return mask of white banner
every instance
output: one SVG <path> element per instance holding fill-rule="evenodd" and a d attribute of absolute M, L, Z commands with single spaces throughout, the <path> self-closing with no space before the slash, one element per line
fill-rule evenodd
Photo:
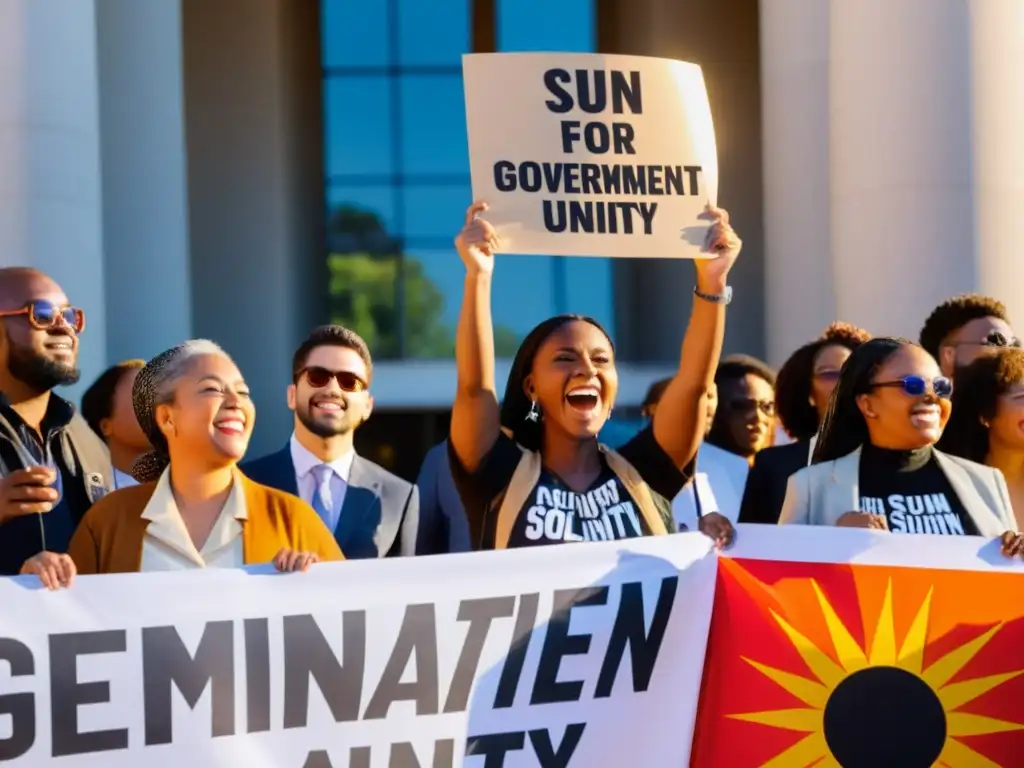
<path fill-rule="evenodd" d="M 491 204 L 487 216 L 503 239 L 503 252 L 576 256 L 698 258 L 708 226 L 704 205 L 717 202 L 718 172 L 714 128 L 701 68 L 695 64 L 639 56 L 517 53 L 513 54 L 473 54 L 462 57 L 473 195 Z"/>
<path fill-rule="evenodd" d="M 33 578 L 0 579 L 0 761 L 14 765 L 113 768 L 329 768 L 542 768 L 688 765 L 718 561 L 700 533 L 625 542 L 386 561 L 362 561 L 316 566 L 307 574 L 276 575 L 267 569 L 81 577 L 67 590 L 46 593 Z"/>

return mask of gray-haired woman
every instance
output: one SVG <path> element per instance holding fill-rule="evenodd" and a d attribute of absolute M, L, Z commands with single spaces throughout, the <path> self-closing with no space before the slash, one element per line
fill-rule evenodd
<path fill-rule="evenodd" d="M 313 509 L 294 496 L 251 482 L 235 468 L 247 449 L 256 414 L 247 387 L 235 363 L 218 345 L 206 340 L 192 340 L 171 349 L 152 359 L 138 375 L 133 390 L 133 405 L 139 422 L 155 449 L 138 460 L 132 473 L 141 485 L 112 493 L 91 508 L 72 538 L 68 555 L 44 552 L 26 562 L 21 573 L 36 573 L 50 590 L 69 585 L 75 575 L 229 567 L 271 562 L 281 571 L 306 570 L 314 562 L 344 559 L 336 542 Z"/>

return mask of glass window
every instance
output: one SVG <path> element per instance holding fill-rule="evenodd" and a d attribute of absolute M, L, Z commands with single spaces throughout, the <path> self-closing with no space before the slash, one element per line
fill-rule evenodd
<path fill-rule="evenodd" d="M 554 314 L 553 276 L 552 271 L 554 261 L 553 257 L 539 256 L 499 255 L 495 268 L 493 287 L 493 319 L 495 326 L 501 325 L 512 329 L 520 340 L 538 323 Z"/>
<path fill-rule="evenodd" d="M 464 222 L 466 209 L 472 202 L 471 187 L 467 176 L 465 183 L 441 186 L 427 185 L 406 186 L 402 191 L 405 223 L 403 233 L 408 239 L 421 238 L 440 238 L 450 241 L 457 235 Z"/>
<path fill-rule="evenodd" d="M 444 65 L 460 67 L 462 54 L 468 51 L 470 40 L 469 0 L 398 0 L 399 16 L 398 23 L 399 61 L 401 65 Z M 365 0 L 380 5 L 384 5 L 384 0 Z"/>
<path fill-rule="evenodd" d="M 404 174 L 469 174 L 465 104 L 462 79 L 460 75 L 404 76 L 400 81 L 401 99 L 401 125 Z"/>
<path fill-rule="evenodd" d="M 596 21 L 594 13 L 595 0 L 560 0 L 556 3 L 549 0 L 496 0 L 498 5 L 497 12 L 497 46 L 499 51 L 530 51 L 593 52 L 596 44 Z"/>
<path fill-rule="evenodd" d="M 382 0 L 375 0 L 367 2 L 354 2 L 350 0 L 322 0 L 321 6 L 322 58 L 324 67 L 355 66 L 361 67 L 386 65 L 388 61 L 388 39 L 387 3 Z"/>
<path fill-rule="evenodd" d="M 395 234 L 394 205 L 394 188 L 390 186 L 348 186 L 338 185 L 328 189 L 328 199 L 326 238 L 329 252 L 336 253 L 362 252 L 379 253 L 395 249 L 391 244 Z"/>
<path fill-rule="evenodd" d="M 615 326 L 613 292 L 612 260 L 605 258 L 591 258 L 559 257 L 564 274 L 565 297 L 566 307 L 557 307 L 556 311 L 587 315 L 597 320 L 612 334 Z"/>
<path fill-rule="evenodd" d="M 395 256 L 371 256 L 364 253 L 342 254 L 328 254 L 330 322 L 343 324 L 360 334 L 378 359 L 393 359 L 399 355 L 399 323 L 396 296 L 399 259 Z"/>
<path fill-rule="evenodd" d="M 394 172 L 392 165 L 392 128 L 390 116 L 390 79 L 384 76 L 335 76 L 325 80 L 325 156 L 327 175 L 348 174 L 390 174 Z"/>
<path fill-rule="evenodd" d="M 453 248 L 447 251 L 435 251 L 414 249 L 406 253 L 404 277 L 405 315 L 405 351 L 407 356 L 426 359 L 451 358 L 454 354 L 454 334 L 460 306 L 464 270 L 461 261 Z"/>

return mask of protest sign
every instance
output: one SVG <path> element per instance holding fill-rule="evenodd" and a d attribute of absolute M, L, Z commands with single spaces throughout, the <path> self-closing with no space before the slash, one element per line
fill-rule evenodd
<path fill-rule="evenodd" d="M 1024 562 L 1001 556 L 997 542 L 978 537 L 894 534 L 841 528 L 740 526 L 737 549 L 721 559 L 692 766 L 724 766 L 948 766 L 952 768 L 1019 765 L 1024 744 L 1024 656 Z"/>
<path fill-rule="evenodd" d="M 663 59 L 623 55 L 514 53 L 465 55 L 463 68 L 473 194 L 491 205 L 487 217 L 502 238 L 502 252 L 575 256 L 688 258 L 700 257 L 709 221 L 704 214 L 705 204 L 717 202 L 718 174 L 714 129 L 702 72 L 698 65 Z"/>
<path fill-rule="evenodd" d="M 625 542 L 424 558 L 317 565 L 306 574 L 275 574 L 266 569 L 81 577 L 69 589 L 48 593 L 31 577 L 0 579 L 0 760 L 14 765 L 104 768 L 236 768 L 241 765 L 307 768 L 586 768 L 604 765 L 687 765 L 714 589 L 716 561 L 705 536 L 685 534 Z"/>

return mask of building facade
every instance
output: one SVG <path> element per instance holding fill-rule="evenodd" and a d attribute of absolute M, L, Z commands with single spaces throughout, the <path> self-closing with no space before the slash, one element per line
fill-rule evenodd
<path fill-rule="evenodd" d="M 454 386 L 453 335 L 463 269 L 450 244 L 471 198 L 460 65 L 463 52 L 548 50 L 643 54 L 694 61 L 704 68 L 716 128 L 721 170 L 720 198 L 745 241 L 729 318 L 727 348 L 764 356 L 775 364 L 837 317 L 879 332 L 914 336 L 931 306 L 953 293 L 982 289 L 1021 309 L 1009 286 L 1020 285 L 1024 262 L 1017 254 L 1024 230 L 1024 3 L 1014 0 L 491 0 L 150 0 L 0 0 L 0 264 L 32 264 L 52 274 L 90 318 L 82 348 L 83 382 L 119 358 L 147 357 L 189 336 L 214 338 L 235 356 L 252 386 L 260 415 L 252 450 L 270 450 L 286 438 L 291 420 L 284 401 L 291 351 L 311 326 L 334 319 L 364 334 L 376 355 L 376 415 L 360 434 L 361 449 L 409 476 L 428 446 L 444 436 Z M 673 370 L 690 305 L 693 265 L 678 262 L 507 256 L 496 267 L 494 311 L 501 377 L 520 339 L 537 321 L 564 310 L 592 315 L 618 340 L 623 407 L 636 406 L 650 381 Z"/>

